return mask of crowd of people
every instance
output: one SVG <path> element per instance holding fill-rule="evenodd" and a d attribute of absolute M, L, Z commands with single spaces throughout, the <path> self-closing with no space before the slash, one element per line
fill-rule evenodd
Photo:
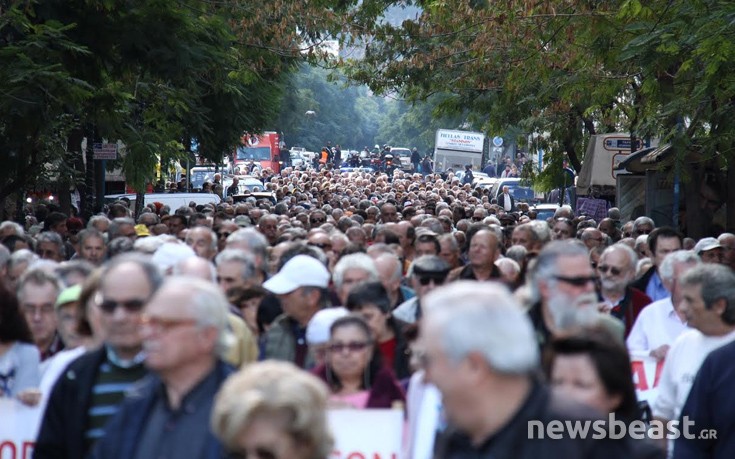
<path fill-rule="evenodd" d="M 501 204 L 451 175 L 395 173 L 391 180 L 381 173 L 287 170 L 267 178 L 265 188 L 275 192 L 276 202 L 254 199 L 171 209 L 153 202 L 136 219 L 124 200 L 85 221 L 41 204 L 24 224 L 0 222 L 0 396 L 44 410 L 34 458 L 235 457 L 326 459 L 333 445 L 325 409 L 400 409 L 406 413 L 405 458 L 536 457 L 734 457 L 733 412 L 729 385 L 735 381 L 731 356 L 735 348 L 735 233 L 693 240 L 644 216 L 625 222 L 615 207 L 599 222 L 562 205 L 550 219 L 541 221 L 526 203 Z M 694 418 L 697 430 L 717 429 L 715 438 L 529 438 L 529 421 L 605 419 L 612 413 L 626 422 Z M 630 358 L 639 354 L 663 362 L 656 399 L 649 404 L 637 400 Z"/>

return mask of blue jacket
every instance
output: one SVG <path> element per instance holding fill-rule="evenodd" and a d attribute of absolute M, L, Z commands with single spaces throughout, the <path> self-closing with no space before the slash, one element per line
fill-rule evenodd
<path fill-rule="evenodd" d="M 97 442 L 87 459 L 133 459 L 149 414 L 161 392 L 156 388 L 160 387 L 161 381 L 157 376 L 152 374 L 131 390 L 117 413 L 108 423 L 105 429 L 105 435 Z M 220 443 L 210 431 L 207 435 L 207 458 L 218 459 L 226 456 Z M 232 367 L 223 362 L 219 361 L 214 369 L 219 386 L 235 371 Z"/>

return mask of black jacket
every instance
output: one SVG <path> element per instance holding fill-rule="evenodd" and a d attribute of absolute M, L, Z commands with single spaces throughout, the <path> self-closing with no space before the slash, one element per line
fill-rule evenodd
<path fill-rule="evenodd" d="M 630 285 L 631 287 L 639 290 L 644 293 L 646 293 L 647 288 L 649 281 L 650 283 L 651 278 L 656 271 L 656 267 L 653 266 L 647 270 L 641 277 Z"/>
<path fill-rule="evenodd" d="M 592 422 L 601 419 L 590 409 L 571 400 L 552 395 L 549 390 L 539 383 L 534 383 L 533 389 L 520 409 L 510 421 L 498 432 L 478 445 L 473 445 L 468 436 L 450 427 L 438 439 L 434 457 L 438 459 L 519 459 L 558 458 L 571 459 L 604 458 L 616 459 L 623 458 L 664 458 L 663 452 L 644 440 L 632 440 L 625 438 L 620 440 L 591 438 L 595 430 L 589 429 L 590 434 L 587 439 L 571 438 L 567 433 L 558 439 L 552 439 L 547 436 L 541 437 L 536 421 L 547 427 L 551 421 L 587 421 Z M 533 431 L 533 438 L 528 437 Z"/>
<path fill-rule="evenodd" d="M 42 422 L 33 455 L 34 459 L 77 459 L 86 457 L 87 449 L 85 434 L 88 427 L 88 412 L 91 401 L 92 391 L 100 367 L 106 358 L 106 351 L 104 347 L 98 350 L 88 352 L 72 362 L 63 373 L 53 388 Z"/>

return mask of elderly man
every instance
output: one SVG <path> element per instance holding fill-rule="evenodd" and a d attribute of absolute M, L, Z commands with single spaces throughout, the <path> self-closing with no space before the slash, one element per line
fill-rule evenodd
<path fill-rule="evenodd" d="M 653 416 L 665 422 L 679 419 L 683 407 L 701 364 L 710 352 L 735 340 L 735 274 L 727 267 L 717 264 L 702 264 L 690 270 L 679 279 L 681 291 L 681 310 L 692 330 L 684 333 L 674 342 L 666 357 L 659 381 L 659 392 L 652 406 Z"/>
<path fill-rule="evenodd" d="M 682 235 L 677 231 L 668 227 L 661 227 L 652 231 L 648 236 L 648 246 L 650 251 L 653 256 L 653 266 L 635 282 L 632 286 L 642 291 L 654 301 L 668 297 L 669 293 L 664 286 L 658 272 L 658 268 L 667 254 L 682 249 Z"/>
<path fill-rule="evenodd" d="M 516 209 L 515 201 L 513 197 L 510 193 L 510 190 L 508 186 L 503 186 L 502 193 L 498 195 L 497 199 L 497 203 L 500 208 L 506 212 L 514 212 Z"/>
<path fill-rule="evenodd" d="M 398 213 L 397 208 L 394 204 L 390 203 L 384 203 L 380 208 L 380 221 L 383 223 L 393 223 L 398 221 Z"/>
<path fill-rule="evenodd" d="M 267 273 L 267 250 L 269 246 L 267 239 L 259 232 L 254 228 L 243 228 L 236 231 L 229 236 L 226 241 L 226 249 L 239 249 L 254 257 L 256 268 L 263 273 Z"/>
<path fill-rule="evenodd" d="M 724 252 L 723 247 L 717 239 L 712 237 L 707 237 L 698 241 L 693 250 L 701 259 L 705 263 L 715 263 L 719 264 L 723 263 Z"/>
<path fill-rule="evenodd" d="M 530 439 L 532 421 L 553 420 L 572 423 L 576 420 L 589 419 L 589 410 L 567 399 L 558 399 L 533 376 L 539 365 L 539 353 L 534 337 L 533 327 L 519 306 L 506 289 L 494 283 L 459 282 L 428 294 L 426 301 L 426 314 L 421 331 L 421 342 L 425 352 L 424 360 L 427 380 L 436 385 L 442 395 L 443 412 L 450 424 L 437 441 L 435 458 L 469 458 L 512 457 L 516 458 L 597 457 L 629 457 L 631 452 L 624 441 L 563 436 L 552 440 L 548 435 Z"/>
<path fill-rule="evenodd" d="M 637 317 L 644 308 L 651 303 L 651 299 L 639 290 L 629 286 L 635 277 L 638 258 L 634 251 L 629 247 L 623 244 L 616 244 L 602 251 L 597 268 L 600 279 L 600 293 L 603 303 L 604 310 L 609 311 L 611 315 L 623 321 L 625 325 L 625 333 L 627 337 Z"/>
<path fill-rule="evenodd" d="M 444 234 L 438 237 L 441 249 L 439 255 L 439 256 L 445 260 L 451 269 L 455 269 L 462 266 L 460 246 L 454 234 Z"/>
<path fill-rule="evenodd" d="M 47 406 L 34 452 L 34 458 L 63 458 L 76 459 L 84 456 L 103 434 L 106 423 L 116 412 L 127 390 L 147 373 L 142 363 L 144 358 L 140 328 L 143 307 L 162 282 L 160 270 L 146 259 L 135 254 L 119 256 L 106 265 L 102 272 L 99 292 L 96 297 L 97 305 L 100 310 L 100 324 L 105 341 L 103 347 L 85 354 L 70 365 L 55 386 Z"/>
<path fill-rule="evenodd" d="M 333 281 L 338 300 L 340 305 L 345 305 L 350 291 L 354 286 L 362 282 L 374 281 L 378 281 L 379 277 L 377 269 L 371 257 L 365 254 L 359 253 L 355 253 L 341 258 L 335 266 L 333 273 Z"/>
<path fill-rule="evenodd" d="M 594 228 L 586 228 L 582 230 L 580 238 L 587 248 L 589 250 L 606 245 L 606 238 L 604 234 L 598 229 Z"/>
<path fill-rule="evenodd" d="M 271 246 L 275 244 L 277 237 L 277 230 L 278 218 L 276 215 L 268 214 L 261 217 L 258 222 L 258 229 L 266 238 L 268 242 Z"/>
<path fill-rule="evenodd" d="M 19 305 L 24 315 L 30 329 L 35 344 L 38 348 L 42 363 L 62 350 L 65 346 L 57 330 L 59 324 L 55 309 L 55 303 L 62 289 L 62 285 L 58 277 L 39 268 L 28 270 L 21 278 L 17 290 Z"/>
<path fill-rule="evenodd" d="M 531 281 L 535 303 L 528 312 L 530 318 L 537 332 L 536 335 L 542 348 L 546 345 L 552 337 L 576 327 L 600 324 L 608 328 L 623 340 L 624 330 L 623 323 L 608 314 L 598 313 L 598 299 L 595 289 L 596 276 L 589 262 L 588 252 L 584 246 L 577 241 L 553 241 L 540 252 L 531 275 Z"/>
<path fill-rule="evenodd" d="M 281 303 L 284 313 L 275 320 L 265 336 L 264 358 L 270 358 L 289 361 L 302 368 L 308 368 L 313 366 L 313 359 L 309 356 L 307 343 L 305 337 L 307 325 L 316 312 L 326 306 L 328 302 L 328 287 L 330 275 L 326 267 L 316 259 L 306 255 L 298 255 L 287 261 L 279 272 L 263 284 L 263 287 L 277 295 Z"/>
<path fill-rule="evenodd" d="M 501 274 L 495 263 L 497 257 L 499 252 L 499 243 L 497 234 L 492 229 L 482 229 L 474 234 L 470 242 L 468 254 L 469 263 L 463 267 L 456 268 L 450 272 L 448 279 L 451 281 L 458 279 L 483 281 L 488 280 L 496 280 L 501 278 Z"/>
<path fill-rule="evenodd" d="M 415 296 L 415 292 L 411 289 L 400 284 L 403 278 L 402 271 L 402 264 L 396 255 L 392 253 L 380 253 L 373 257 L 375 266 L 378 272 L 380 280 L 387 292 L 391 311 L 405 301 Z"/>
<path fill-rule="evenodd" d="M 107 249 L 103 234 L 94 229 L 86 229 L 78 233 L 79 245 L 78 258 L 88 261 L 98 267 L 105 259 Z"/>
<path fill-rule="evenodd" d="M 211 283 L 200 279 L 183 277 L 167 280 L 146 305 L 142 321 L 142 332 L 146 354 L 145 365 L 153 374 L 129 394 L 105 429 L 105 434 L 95 445 L 91 458 L 102 459 L 141 457 L 163 457 L 216 458 L 222 455 L 221 447 L 210 430 L 210 416 L 215 396 L 221 385 L 233 370 L 221 360 L 226 352 L 231 337 L 228 332 L 228 304 L 222 293 Z"/>
<path fill-rule="evenodd" d="M 633 223 L 632 228 L 632 232 L 631 236 L 635 238 L 641 235 L 647 235 L 651 233 L 655 228 L 655 224 L 651 218 L 645 216 L 641 216 L 636 219 Z"/>
<path fill-rule="evenodd" d="M 433 255 L 438 256 L 441 250 L 441 247 L 435 232 L 425 232 L 418 233 L 414 245 L 414 257 L 420 257 L 426 255 Z"/>
<path fill-rule="evenodd" d="M 226 245 L 226 241 L 228 237 L 240 228 L 237 224 L 230 220 L 224 220 L 214 229 L 218 240 L 217 244 L 217 248 L 219 252 L 223 251 Z"/>
<path fill-rule="evenodd" d="M 445 283 L 449 272 L 449 267 L 443 259 L 437 256 L 428 255 L 415 259 L 409 270 L 408 275 L 411 285 L 415 292 L 416 296 L 407 300 L 399 305 L 393 312 L 393 316 L 404 322 L 411 323 L 415 323 L 421 319 L 423 313 L 421 304 L 422 298 L 431 291 Z"/>
<path fill-rule="evenodd" d="M 723 264 L 728 265 L 731 269 L 735 269 L 735 234 L 731 233 L 723 233 L 718 237 L 718 241 L 722 247 L 723 253 Z"/>
<path fill-rule="evenodd" d="M 548 226 L 545 222 L 530 222 L 516 226 L 512 233 L 511 241 L 512 245 L 520 245 L 525 247 L 527 252 L 535 256 L 542 249 L 545 244 L 549 242 L 551 235 Z"/>
<path fill-rule="evenodd" d="M 214 232 L 210 228 L 203 226 L 198 226 L 188 230 L 185 240 L 186 244 L 190 246 L 198 256 L 207 260 L 212 261 L 217 254 L 217 238 Z"/>
<path fill-rule="evenodd" d="M 226 249 L 218 255 L 215 260 L 216 264 L 216 281 L 223 293 L 227 294 L 227 292 L 236 287 L 260 286 L 264 280 L 263 273 L 256 269 L 254 258 L 242 250 L 232 249 Z"/>
<path fill-rule="evenodd" d="M 66 259 L 66 251 L 64 242 L 62 238 L 58 233 L 50 231 L 39 233 L 36 239 L 37 244 L 36 247 L 36 254 L 42 259 L 55 261 L 60 263 Z"/>
<path fill-rule="evenodd" d="M 126 237 L 135 241 L 137 234 L 135 228 L 135 222 L 132 218 L 124 217 L 119 217 L 113 219 L 110 223 L 108 230 L 108 243 L 119 237 Z"/>
<path fill-rule="evenodd" d="M 664 360 L 670 347 L 678 336 L 688 330 L 686 318 L 680 308 L 681 300 L 681 289 L 678 280 L 681 276 L 701 263 L 699 257 L 691 251 L 675 251 L 666 256 L 660 268 L 660 275 L 665 286 L 670 293 L 670 296 L 652 303 L 642 310 L 635 322 L 626 340 L 626 345 L 631 353 L 651 355 L 658 360 Z"/>

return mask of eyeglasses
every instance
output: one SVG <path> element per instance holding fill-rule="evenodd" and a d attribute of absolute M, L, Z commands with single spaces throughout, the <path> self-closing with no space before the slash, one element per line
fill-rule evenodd
<path fill-rule="evenodd" d="M 136 313 L 141 311 L 145 305 L 145 300 L 141 299 L 133 299 L 125 301 L 118 301 L 99 297 L 97 303 L 100 310 L 107 314 L 113 314 L 119 306 L 123 307 L 128 313 Z"/>
<path fill-rule="evenodd" d="M 473 215 L 472 220 L 475 221 L 482 221 L 483 219 L 483 217 L 474 217 Z"/>
<path fill-rule="evenodd" d="M 185 326 L 196 325 L 197 323 L 196 319 L 187 318 L 172 318 L 158 317 L 147 315 L 143 315 L 141 318 L 141 323 L 142 325 L 161 332 L 167 332 L 173 329 Z"/>
<path fill-rule="evenodd" d="M 366 341 L 362 342 L 336 343 L 331 344 L 327 347 L 328 351 L 334 353 L 342 353 L 346 350 L 350 352 L 358 352 L 363 350 L 370 346 L 372 342 Z"/>
<path fill-rule="evenodd" d="M 314 219 L 310 219 L 310 223 L 313 224 L 319 224 L 324 223 L 326 222 L 326 218 L 312 218 Z"/>
<path fill-rule="evenodd" d="M 432 282 L 436 285 L 443 285 L 446 279 L 445 277 L 435 276 L 420 276 L 418 277 L 418 281 L 422 286 L 426 286 L 428 285 Z"/>
<path fill-rule="evenodd" d="M 599 265 L 597 269 L 602 273 L 606 273 L 610 271 L 612 275 L 617 276 L 621 274 L 622 270 L 619 268 L 614 267 L 605 265 Z"/>
<path fill-rule="evenodd" d="M 574 286 L 581 287 L 586 285 L 591 282 L 594 283 L 598 279 L 594 276 L 583 276 L 575 277 L 557 276 L 553 276 L 554 279 L 567 283 Z"/>

